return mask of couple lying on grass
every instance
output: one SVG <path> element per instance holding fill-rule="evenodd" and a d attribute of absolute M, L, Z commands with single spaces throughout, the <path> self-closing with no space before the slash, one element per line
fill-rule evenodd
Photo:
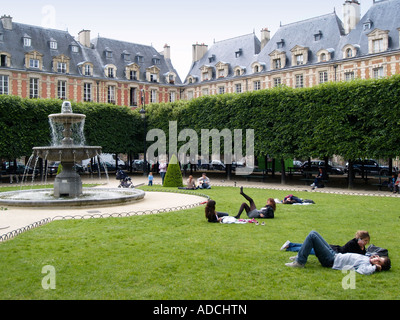
<path fill-rule="evenodd" d="M 280 250 L 294 251 L 298 251 L 297 257 L 290 257 L 293 262 L 284 264 L 289 267 L 301 268 L 304 267 L 310 254 L 315 254 L 322 266 L 338 270 L 348 270 L 353 269 L 360 274 L 369 275 L 377 271 L 388 271 L 391 267 L 391 262 L 388 256 L 370 255 L 366 254 L 365 246 L 369 241 L 369 234 L 366 232 L 357 232 L 355 237 L 342 247 L 338 246 L 330 245 L 325 241 L 319 233 L 315 231 L 311 231 L 302 244 L 292 244 L 287 240 Z"/>

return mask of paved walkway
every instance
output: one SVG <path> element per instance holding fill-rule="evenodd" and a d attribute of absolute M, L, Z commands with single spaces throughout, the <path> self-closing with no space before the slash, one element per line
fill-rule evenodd
<path fill-rule="evenodd" d="M 73 218 L 84 218 L 146 214 L 156 213 L 162 211 L 173 211 L 188 208 L 199 205 L 207 199 L 201 196 L 177 193 L 155 192 L 146 192 L 145 198 L 139 201 L 121 206 L 73 208 L 60 209 L 50 208 L 20 208 L 8 207 L 7 210 L 0 210 L 0 241 L 8 234 L 16 230 L 21 230 L 28 229 L 36 225 L 41 225 L 41 222 L 46 223 L 54 219 Z M 215 178 L 211 180 L 213 186 L 228 186 L 237 187 L 242 186 L 247 187 L 290 191 L 294 193 L 301 191 L 356 195 L 371 196 L 400 197 L 387 191 L 369 190 L 352 190 L 329 187 L 313 190 L 309 186 L 296 184 L 289 185 L 285 185 L 275 182 L 271 182 L 267 183 L 254 181 L 247 181 L 239 177 L 235 177 L 231 180 L 227 180 Z M 104 178 L 98 179 L 83 178 L 83 183 L 101 183 L 98 187 L 117 188 L 119 182 L 114 176 L 108 179 Z M 147 177 L 135 175 L 132 179 L 135 185 L 142 184 L 147 184 Z M 156 175 L 154 178 L 154 185 L 160 185 L 161 181 L 160 177 Z"/>

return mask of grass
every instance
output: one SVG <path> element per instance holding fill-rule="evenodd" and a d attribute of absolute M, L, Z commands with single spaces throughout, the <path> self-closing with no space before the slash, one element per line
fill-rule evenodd
<path fill-rule="evenodd" d="M 275 219 L 266 220 L 266 226 L 213 224 L 206 222 L 203 206 L 188 210 L 151 215 L 121 218 L 57 221 L 25 233 L 9 241 L 0 244 L 0 299 L 120 299 L 151 300 L 190 299 L 194 300 L 213 299 L 247 300 L 304 299 L 364 300 L 398 299 L 400 295 L 399 280 L 399 251 L 396 239 L 399 227 L 398 198 L 337 195 L 331 194 L 299 192 L 297 196 L 314 200 L 316 205 L 302 206 L 278 205 Z M 294 242 L 302 242 L 311 229 L 320 232 L 329 243 L 342 245 L 353 237 L 356 231 L 362 229 L 369 230 L 372 244 L 388 248 L 393 265 L 392 270 L 367 276 L 356 274 L 356 290 L 343 290 L 342 283 L 345 273 L 322 267 L 313 255 L 304 269 L 292 269 L 284 265 L 293 253 L 279 251 L 280 246 L 288 239 Z M 235 215 L 243 199 L 239 194 L 239 189 L 230 187 L 214 187 L 209 190 L 201 191 L 217 201 L 217 209 Z M 289 192 L 275 190 L 245 189 L 260 208 L 268 197 L 282 199 Z M 54 266 L 56 273 L 56 290 L 46 290 L 42 289 L 42 268 L 47 265 Z M 158 190 L 154 188 L 144 187 L 145 190 Z"/>

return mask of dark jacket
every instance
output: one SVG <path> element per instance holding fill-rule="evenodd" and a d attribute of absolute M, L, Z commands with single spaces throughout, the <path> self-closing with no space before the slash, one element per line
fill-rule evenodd
<path fill-rule="evenodd" d="M 364 247 L 363 251 L 358 244 L 358 239 L 354 238 L 346 243 L 344 246 L 334 245 L 330 245 L 333 250 L 338 253 L 355 253 L 364 255 L 366 254 L 366 250 Z"/>

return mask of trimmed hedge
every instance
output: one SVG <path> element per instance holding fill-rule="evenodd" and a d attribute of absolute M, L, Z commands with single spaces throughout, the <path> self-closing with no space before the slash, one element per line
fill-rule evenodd
<path fill-rule="evenodd" d="M 200 138 L 202 129 L 230 129 L 232 133 L 234 129 L 254 129 L 255 135 L 255 155 L 267 155 L 279 159 L 285 158 L 328 157 L 339 155 L 347 159 L 355 159 L 361 157 L 392 158 L 400 155 L 400 74 L 386 79 L 328 83 L 310 88 L 298 89 L 283 87 L 239 94 L 230 94 L 207 96 L 187 101 L 146 105 L 147 126 L 148 130 L 155 128 L 163 130 L 168 138 L 169 130 L 169 121 L 177 121 L 179 132 L 186 128 L 194 129 Z M 62 100 L 41 100 L 23 99 L 11 96 L 0 96 L 0 157 L 11 159 L 32 154 L 32 146 L 50 145 L 50 131 L 47 114 L 60 112 Z M 143 152 L 143 123 L 137 110 L 132 111 L 126 107 L 92 103 L 73 104 L 73 112 L 86 114 L 85 133 L 87 144 L 103 146 L 103 152 L 114 153 Z M 243 134 L 243 147 L 245 147 L 245 134 Z"/>

